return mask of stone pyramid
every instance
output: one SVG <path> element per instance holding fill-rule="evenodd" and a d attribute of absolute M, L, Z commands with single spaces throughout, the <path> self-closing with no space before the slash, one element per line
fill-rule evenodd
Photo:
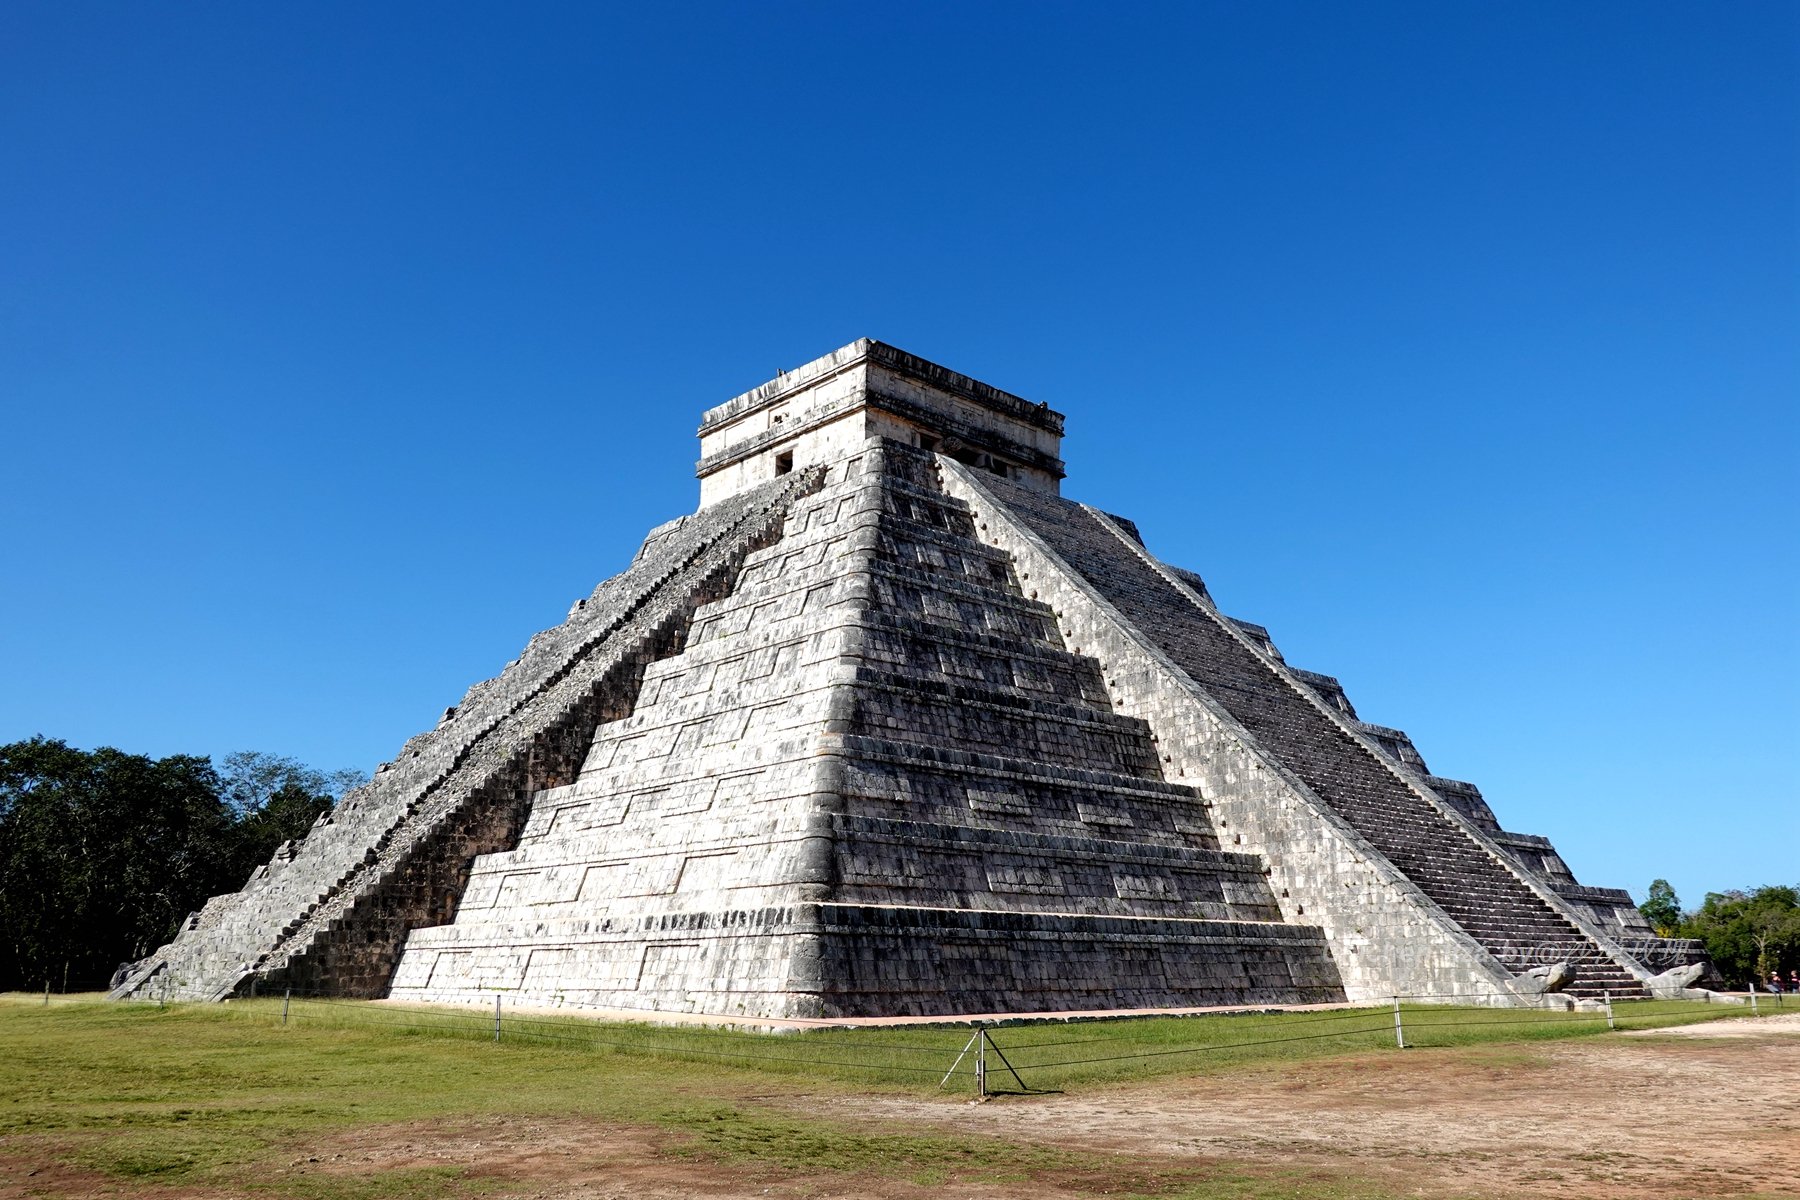
<path fill-rule="evenodd" d="M 1128 521 L 1061 499 L 1060 414 L 866 339 L 707 412 L 702 425 L 701 510 L 651 532 L 637 558 L 454 709 L 234 894 L 212 900 L 166 948 L 122 970 L 114 993 L 221 997 L 259 985 L 430 1001 L 492 1000 L 750 1016 L 852 1016 L 1240 1004 L 1417 995 L 1529 1002 L 1532 966 L 1575 962 L 1579 988 L 1641 994 L 1655 972 L 1693 958 L 1693 947 L 1650 938 L 1625 894 L 1578 887 L 1546 841 L 1504 833 L 1474 787 L 1431 776 L 1405 734 L 1361 723 L 1335 679 L 1289 669 L 1261 629 L 1220 616 L 1198 577 L 1157 562 Z"/>

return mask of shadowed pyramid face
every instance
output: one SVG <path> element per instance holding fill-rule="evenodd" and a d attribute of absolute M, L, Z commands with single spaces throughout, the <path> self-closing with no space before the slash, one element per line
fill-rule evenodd
<path fill-rule="evenodd" d="M 794 505 L 780 540 L 748 557 L 730 595 L 697 610 L 680 653 L 649 665 L 632 715 L 600 726 L 577 782 L 539 794 L 517 850 L 478 859 L 454 925 L 414 932 L 394 981 L 395 997 L 470 1001 L 499 988 L 539 1002 L 804 1016 L 1086 1007 L 1096 1002 L 1170 1005 L 1335 994 L 1335 976 L 1313 931 L 1274 924 L 1253 930 L 1219 921 L 1280 921 L 1256 858 L 1220 853 L 1194 789 L 1164 781 L 1147 725 L 1112 711 L 1097 664 L 1064 648 L 1049 607 L 1023 594 L 1007 553 L 981 544 L 965 506 L 941 492 L 932 455 L 874 437 L 828 469 L 825 488 Z"/>

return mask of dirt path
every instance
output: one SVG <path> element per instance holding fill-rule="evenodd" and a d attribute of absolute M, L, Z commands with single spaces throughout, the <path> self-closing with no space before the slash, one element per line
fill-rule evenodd
<path fill-rule="evenodd" d="M 1800 1036 L 1800 1020 L 1778 1018 L 1690 1027 L 1676 1037 L 1639 1037 L 1339 1059 L 1129 1087 L 1090 1096 L 997 1101 L 957 1115 L 960 1127 L 1092 1150 L 1165 1155 L 1199 1155 L 1333 1168 L 1423 1194 L 1680 1197 L 1749 1194 L 1800 1195 Z M 942 1121 L 942 1109 L 912 1101 L 881 1099 L 862 1102 L 861 1114 L 886 1121 Z"/>
<path fill-rule="evenodd" d="M 1639 1030 L 1626 1032 L 1625 1037 L 1721 1038 L 1761 1038 L 1800 1035 L 1800 1011 L 1774 1015 L 1720 1020 L 1662 1030 Z"/>

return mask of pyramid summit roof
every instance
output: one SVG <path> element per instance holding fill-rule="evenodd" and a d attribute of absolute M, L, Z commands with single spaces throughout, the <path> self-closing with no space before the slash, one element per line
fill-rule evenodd
<path fill-rule="evenodd" d="M 873 339 L 865 337 L 706 411 L 699 429 L 702 456 L 696 467 L 703 508 L 797 467 L 839 461 L 866 437 L 884 437 L 925 450 L 936 450 L 1040 490 L 1056 492 L 1065 472 L 1059 455 L 1064 415 Z"/>
<path fill-rule="evenodd" d="M 920 381 L 949 396 L 953 396 L 1061 435 L 1065 416 L 1042 403 L 1035 403 L 875 339 L 861 338 L 790 371 L 779 372 L 775 378 L 706 411 L 701 418 L 700 435 L 808 387 L 837 372 L 869 360 L 883 365 L 896 372 Z"/>

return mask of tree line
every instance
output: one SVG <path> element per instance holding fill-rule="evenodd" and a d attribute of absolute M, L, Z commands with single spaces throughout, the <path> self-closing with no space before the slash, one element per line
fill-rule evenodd
<path fill-rule="evenodd" d="M 367 779 L 361 771 L 320 772 L 289 758 L 251 751 L 227 755 L 218 766 L 204 756 L 174 755 L 158 759 L 105 747 L 88 752 L 42 736 L 0 746 L 0 990 L 103 987 L 118 965 L 141 958 L 172 938 L 182 921 L 213 895 L 238 890 L 283 841 L 303 836 L 346 790 Z"/>
<path fill-rule="evenodd" d="M 1700 907 L 1684 912 L 1674 888 L 1666 880 L 1656 879 L 1650 886 L 1647 898 L 1638 908 L 1659 936 L 1693 938 L 1702 941 L 1713 964 L 1731 987 L 1746 988 L 1754 978 L 1760 987 L 1765 985 L 1771 972 L 1781 972 L 1785 981 L 1800 967 L 1800 888 L 1776 885 L 1706 894 Z"/>

